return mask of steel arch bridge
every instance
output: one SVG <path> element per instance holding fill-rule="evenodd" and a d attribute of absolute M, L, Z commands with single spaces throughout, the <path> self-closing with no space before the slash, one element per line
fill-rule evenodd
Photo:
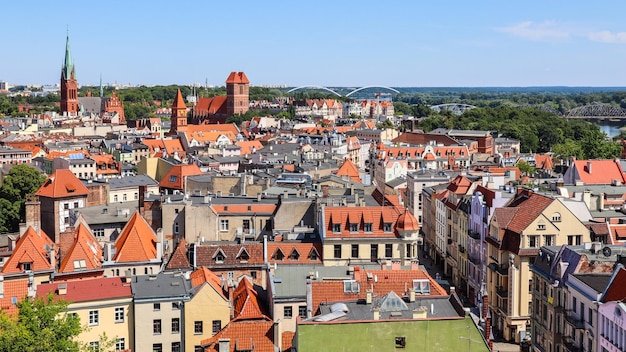
<path fill-rule="evenodd" d="M 622 119 L 626 118 L 626 109 L 608 104 L 600 103 L 594 103 L 578 107 L 571 110 L 564 116 L 567 118 L 598 119 L 612 119 L 610 118 Z"/>
<path fill-rule="evenodd" d="M 346 94 L 345 96 L 348 97 L 353 94 L 362 90 L 363 90 L 371 88 L 380 88 L 392 91 L 399 94 L 401 92 L 393 88 L 385 86 L 373 85 L 369 85 L 371 86 L 365 86 L 354 90 Z"/>
<path fill-rule="evenodd" d="M 291 93 L 297 90 L 304 89 L 319 89 L 327 91 L 336 95 L 340 97 L 342 97 L 343 96 L 339 93 L 329 88 L 321 86 L 313 85 L 307 85 L 303 86 L 300 86 L 292 89 L 287 92 L 287 93 Z"/>

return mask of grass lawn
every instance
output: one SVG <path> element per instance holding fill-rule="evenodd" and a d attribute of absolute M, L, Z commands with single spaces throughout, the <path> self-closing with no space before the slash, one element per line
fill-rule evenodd
<path fill-rule="evenodd" d="M 297 334 L 298 352 L 325 351 L 393 351 L 400 352 L 402 348 L 396 348 L 396 337 L 405 337 L 405 346 L 404 350 L 408 351 L 477 352 L 488 352 L 488 348 L 481 336 L 480 332 L 469 318 L 455 320 L 446 320 L 358 323 L 303 325 L 299 325 Z M 471 340 L 467 339 L 469 333 Z"/>

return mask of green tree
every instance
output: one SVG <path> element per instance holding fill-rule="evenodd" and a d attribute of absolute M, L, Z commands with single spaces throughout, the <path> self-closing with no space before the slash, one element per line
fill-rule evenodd
<path fill-rule="evenodd" d="M 571 139 L 567 139 L 563 142 L 552 146 L 552 150 L 555 157 L 561 160 L 568 160 L 574 157 L 577 159 L 585 159 L 585 157 L 580 144 L 575 141 Z"/>
<path fill-rule="evenodd" d="M 32 299 L 27 297 L 16 305 L 19 310 L 16 317 L 9 317 L 4 310 L 0 312 L 0 352 L 11 351 L 39 352 L 58 351 L 80 351 L 80 343 L 75 339 L 82 331 L 80 320 L 77 315 L 67 313 L 68 302 L 56 298 L 52 291 L 44 297 L 39 297 Z"/>
<path fill-rule="evenodd" d="M 535 168 L 526 162 L 527 161 L 522 160 L 516 164 L 516 167 L 519 168 L 522 173 L 528 176 L 533 175 L 536 170 Z"/>
<path fill-rule="evenodd" d="M 27 195 L 35 192 L 42 185 L 45 180 L 45 176 L 36 169 L 26 164 L 22 164 L 13 167 L 8 174 L 3 180 L 2 186 L 0 188 L 0 232 L 14 232 L 18 231 L 20 222 L 25 220 L 25 200 Z"/>
<path fill-rule="evenodd" d="M 376 125 L 377 128 L 382 129 L 387 129 L 391 128 L 391 129 L 395 127 L 391 121 L 390 119 L 386 119 L 385 121 Z"/>

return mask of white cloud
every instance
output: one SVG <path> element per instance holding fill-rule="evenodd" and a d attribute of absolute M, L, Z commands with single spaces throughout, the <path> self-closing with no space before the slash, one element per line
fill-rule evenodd
<path fill-rule="evenodd" d="M 526 21 L 507 27 L 501 28 L 501 31 L 520 38 L 536 41 L 564 41 L 570 38 L 569 32 L 564 29 L 559 27 L 555 22 L 549 21 L 541 23 L 537 23 L 530 21 Z"/>
<path fill-rule="evenodd" d="M 619 43 L 626 44 L 626 32 L 621 32 L 613 33 L 609 31 L 601 31 L 597 32 L 590 32 L 588 35 L 588 39 L 592 41 L 603 43 Z"/>

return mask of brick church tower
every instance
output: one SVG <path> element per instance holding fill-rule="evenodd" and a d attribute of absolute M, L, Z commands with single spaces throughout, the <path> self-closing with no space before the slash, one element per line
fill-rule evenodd
<path fill-rule="evenodd" d="M 60 92 L 61 91 L 60 109 L 62 115 L 77 115 L 79 109 L 78 96 L 78 85 L 76 80 L 75 69 L 71 56 L 69 40 L 69 36 L 67 36 L 66 40 L 65 59 L 62 67 L 61 82 Z"/>
<path fill-rule="evenodd" d="M 249 89 L 250 83 L 244 72 L 231 72 L 226 81 L 227 99 L 227 115 L 230 116 L 246 113 L 249 109 Z"/>
<path fill-rule="evenodd" d="M 179 89 L 173 103 L 171 107 L 171 125 L 169 135 L 177 135 L 178 132 L 185 132 L 187 129 L 187 107 L 182 96 L 180 89 Z"/>

